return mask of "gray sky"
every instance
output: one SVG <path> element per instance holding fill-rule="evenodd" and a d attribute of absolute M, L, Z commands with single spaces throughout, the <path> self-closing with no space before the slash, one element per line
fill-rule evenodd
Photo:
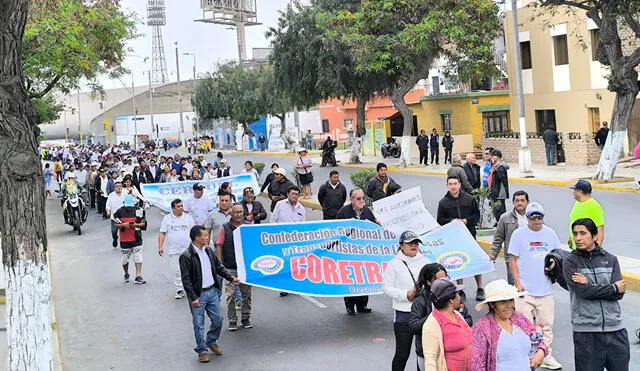
<path fill-rule="evenodd" d="M 166 6 L 167 25 L 162 29 L 169 81 L 176 81 L 175 47 L 173 42 L 178 41 L 181 80 L 192 78 L 193 56 L 183 56 L 182 53 L 188 52 L 196 54 L 197 74 L 211 70 L 218 61 L 237 60 L 236 31 L 226 29 L 226 26 L 193 21 L 202 18 L 202 12 L 200 8 L 200 0 L 165 0 Z M 290 0 L 257 0 L 257 18 L 262 25 L 247 27 L 246 32 L 247 56 L 251 58 L 251 51 L 253 47 L 268 47 L 269 44 L 264 35 L 268 28 L 276 25 L 280 10 L 284 10 Z M 139 24 L 138 29 L 141 36 L 127 45 L 132 49 L 131 55 L 149 58 L 145 65 L 142 58 L 130 56 L 126 60 L 124 65 L 133 72 L 136 86 L 146 85 L 148 78 L 143 72 L 150 69 L 152 41 L 151 28 L 143 24 Z M 120 3 L 124 9 L 136 12 L 143 22 L 146 20 L 146 0 L 124 0 Z M 124 84 L 131 86 L 131 76 L 125 76 L 120 81 L 103 78 L 102 81 L 106 89 L 123 87 Z"/>

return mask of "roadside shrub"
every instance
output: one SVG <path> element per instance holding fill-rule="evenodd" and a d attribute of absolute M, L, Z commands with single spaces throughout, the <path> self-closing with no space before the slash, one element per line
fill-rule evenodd
<path fill-rule="evenodd" d="M 364 190 L 369 180 L 377 175 L 377 172 L 372 168 L 368 169 L 363 169 L 355 172 L 350 175 L 350 179 L 355 188 L 359 188 Z M 372 201 L 369 197 L 365 195 L 366 205 L 371 207 Z"/>
<path fill-rule="evenodd" d="M 259 176 L 261 176 L 264 169 L 265 168 L 265 164 L 261 162 L 255 162 L 257 163 L 253 163 L 253 167 L 257 172 Z"/>

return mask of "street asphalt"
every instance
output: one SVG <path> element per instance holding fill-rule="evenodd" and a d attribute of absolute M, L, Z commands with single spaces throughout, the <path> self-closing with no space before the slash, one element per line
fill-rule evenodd
<path fill-rule="evenodd" d="M 124 284 L 119 250 L 111 247 L 109 224 L 92 211 L 80 237 L 68 226 L 64 226 L 59 201 L 50 199 L 47 203 L 47 223 L 53 282 L 53 296 L 56 308 L 62 358 L 64 370 L 201 370 L 205 369 L 248 370 L 388 370 L 394 353 L 391 300 L 383 295 L 372 296 L 369 305 L 375 312 L 351 317 L 346 315 L 342 298 L 306 298 L 296 295 L 280 298 L 277 292 L 264 289 L 255 289 L 253 295 L 253 329 L 228 332 L 226 319 L 219 343 L 225 352 L 221 357 L 212 356 L 211 364 L 198 364 L 195 352 L 191 320 L 187 300 L 174 300 L 168 262 L 157 254 L 157 235 L 162 215 L 157 208 L 147 210 L 149 228 L 144 234 L 144 252 L 143 275 L 148 283 L 144 285 Z M 573 348 L 570 327 L 569 297 L 566 291 L 556 287 L 556 315 L 554 353 L 566 370 L 573 370 Z M 421 185 L 430 211 L 434 209 L 437 199 L 444 193 L 444 181 L 438 178 L 392 174 L 404 186 Z M 571 201 L 569 192 L 558 188 L 526 186 L 528 190 L 551 209 L 567 213 Z M 640 306 L 640 293 L 629 292 L 622 302 L 624 322 L 631 333 L 640 326 L 640 319 L 637 314 Z M 472 309 L 475 285 L 472 279 L 467 279 L 470 301 L 468 305 L 476 321 L 481 315 Z M 497 272 L 485 275 L 485 283 L 505 276 L 504 263 L 496 264 Z M 632 369 L 640 368 L 640 345 L 632 345 Z M 286 166 L 293 158 L 257 158 L 253 161 L 278 162 Z M 329 169 L 316 169 L 316 185 L 327 176 Z M 236 169 L 247 157 L 230 157 L 231 162 Z M 308 220 L 320 220 L 321 214 L 316 211 L 308 211 Z M 413 352 L 406 369 L 415 370 L 416 360 Z M 596 195 L 604 200 L 616 200 L 616 194 Z M 353 169 L 338 169 L 343 173 L 349 173 Z M 560 215 L 550 221 L 560 223 Z M 349 187 L 348 177 L 342 177 Z"/>

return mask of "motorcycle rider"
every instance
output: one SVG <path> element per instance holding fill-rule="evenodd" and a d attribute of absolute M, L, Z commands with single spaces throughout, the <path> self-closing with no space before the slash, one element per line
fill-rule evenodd
<path fill-rule="evenodd" d="M 333 167 L 337 165 L 335 158 L 334 150 L 337 146 L 337 142 L 333 141 L 330 136 L 327 136 L 327 139 L 323 142 L 322 147 L 322 162 L 321 167 L 323 167 L 330 163 Z"/>
<path fill-rule="evenodd" d="M 65 176 L 65 183 L 62 189 L 62 201 L 63 215 L 65 224 L 69 224 L 69 216 L 67 210 L 68 197 L 72 194 L 80 194 L 81 189 L 77 182 L 76 173 L 69 171 Z M 83 221 L 85 220 L 84 212 L 83 208 L 84 204 L 81 197 L 79 197 L 79 201 L 81 206 Z"/>

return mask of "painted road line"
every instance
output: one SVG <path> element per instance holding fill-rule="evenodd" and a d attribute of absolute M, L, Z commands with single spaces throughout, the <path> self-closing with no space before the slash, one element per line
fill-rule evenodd
<path fill-rule="evenodd" d="M 327 306 L 321 302 L 314 298 L 306 295 L 299 295 L 299 296 L 317 306 L 322 309 L 328 308 L 327 307 Z"/>

